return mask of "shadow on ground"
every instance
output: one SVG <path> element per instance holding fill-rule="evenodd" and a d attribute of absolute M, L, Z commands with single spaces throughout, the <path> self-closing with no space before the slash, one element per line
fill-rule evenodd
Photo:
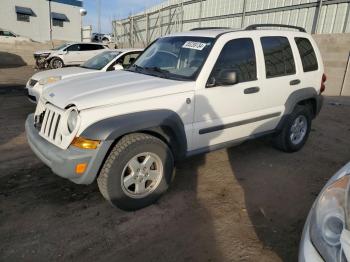
<path fill-rule="evenodd" d="M 24 66 L 28 64 L 23 60 L 21 56 L 12 53 L 6 52 L 4 52 L 0 51 L 0 68 L 14 68 Z"/>

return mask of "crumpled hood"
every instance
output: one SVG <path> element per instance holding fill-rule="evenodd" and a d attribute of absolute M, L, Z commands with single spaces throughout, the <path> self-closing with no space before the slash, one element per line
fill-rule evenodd
<path fill-rule="evenodd" d="M 42 50 L 34 52 L 34 55 L 48 54 L 52 54 L 50 53 L 54 52 L 54 50 Z"/>
<path fill-rule="evenodd" d="M 57 82 L 44 88 L 43 94 L 43 98 L 47 101 L 58 107 L 63 109 L 69 105 L 74 104 L 80 110 L 106 105 L 122 103 L 176 93 L 191 91 L 194 87 L 194 83 L 185 81 L 177 81 L 131 72 L 120 70 L 122 71 L 100 72 L 71 78 Z"/>
<path fill-rule="evenodd" d="M 32 79 L 39 81 L 42 79 L 49 77 L 52 77 L 61 76 L 62 78 L 63 79 L 67 77 L 80 75 L 90 73 L 97 72 L 97 70 L 95 70 L 79 67 L 66 67 L 62 68 L 43 71 L 37 73 L 32 76 Z"/>

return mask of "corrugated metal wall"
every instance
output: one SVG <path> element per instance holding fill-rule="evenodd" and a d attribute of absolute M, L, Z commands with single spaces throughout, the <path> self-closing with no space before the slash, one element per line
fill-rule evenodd
<path fill-rule="evenodd" d="M 122 20 L 113 21 L 113 26 L 116 36 L 116 40 L 120 46 L 145 46 L 159 36 L 173 32 L 186 31 L 196 27 L 224 27 L 239 28 L 258 23 L 271 23 L 297 25 L 305 28 L 308 32 L 321 34 L 350 32 L 350 0 L 241 0 L 171 0 L 146 10 L 142 13 L 127 18 Z"/>

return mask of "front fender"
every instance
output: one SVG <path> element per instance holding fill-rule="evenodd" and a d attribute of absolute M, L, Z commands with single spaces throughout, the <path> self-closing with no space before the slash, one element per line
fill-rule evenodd
<path fill-rule="evenodd" d="M 135 132 L 144 132 L 155 133 L 165 139 L 175 155 L 175 158 L 182 158 L 186 155 L 187 149 L 187 140 L 184 125 L 179 115 L 175 111 L 165 110 L 155 110 L 125 114 L 104 119 L 94 123 L 85 129 L 81 134 L 82 137 L 97 140 L 117 140 L 123 135 Z"/>

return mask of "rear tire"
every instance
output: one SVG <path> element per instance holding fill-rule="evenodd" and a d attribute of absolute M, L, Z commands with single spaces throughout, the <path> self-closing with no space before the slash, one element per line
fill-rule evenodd
<path fill-rule="evenodd" d="M 64 65 L 63 61 L 59 58 L 54 58 L 50 60 L 50 67 L 51 69 L 55 69 L 62 68 Z"/>
<path fill-rule="evenodd" d="M 102 168 L 97 181 L 101 194 L 114 206 L 118 207 L 124 210 L 136 210 L 152 204 L 167 190 L 172 179 L 174 161 L 172 153 L 167 145 L 159 139 L 150 135 L 139 133 L 134 133 L 123 137 L 113 148 L 106 160 Z"/>
<path fill-rule="evenodd" d="M 288 153 L 299 151 L 305 144 L 310 132 L 311 128 L 311 124 L 312 118 L 311 110 L 308 106 L 298 105 L 294 109 L 292 113 L 289 115 L 285 121 L 281 131 L 274 137 L 273 142 L 274 147 L 285 152 L 290 152 Z"/>

